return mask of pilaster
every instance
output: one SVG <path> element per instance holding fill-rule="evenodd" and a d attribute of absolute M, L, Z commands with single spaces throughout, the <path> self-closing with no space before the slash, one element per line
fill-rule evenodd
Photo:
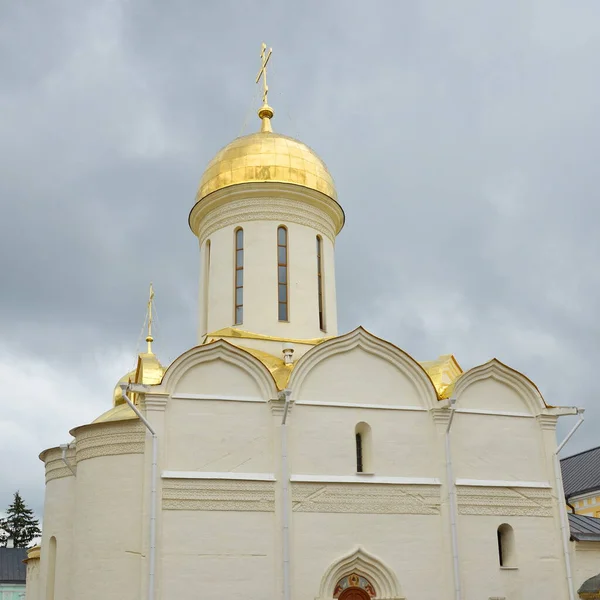
<path fill-rule="evenodd" d="M 454 481 L 448 481 L 447 468 L 446 432 L 453 412 L 448 406 L 433 408 L 429 410 L 435 426 L 437 447 L 435 454 L 438 458 L 438 477 L 442 483 L 440 491 L 441 504 L 440 509 L 441 520 L 440 522 L 442 543 L 444 551 L 442 555 L 448 558 L 441 567 L 444 571 L 444 591 L 440 593 L 440 599 L 452 600 L 453 596 L 454 584 L 454 572 L 451 534 L 452 528 L 450 495 L 454 492 Z M 455 413 L 454 418 L 458 417 Z"/>
<path fill-rule="evenodd" d="M 163 597 L 162 588 L 162 486 L 161 472 L 164 468 L 166 457 L 166 437 L 165 414 L 170 395 L 163 393 L 147 393 L 140 398 L 140 409 L 156 433 L 158 446 L 158 464 L 156 486 L 156 500 L 157 504 L 156 527 L 155 599 L 159 600 Z M 144 482 L 144 488 L 141 513 L 142 521 L 142 537 L 141 544 L 144 561 L 144 567 L 141 571 L 141 598 L 148 595 L 148 562 L 150 542 L 149 537 L 151 479 L 152 465 L 152 437 L 148 431 L 145 439 Z"/>

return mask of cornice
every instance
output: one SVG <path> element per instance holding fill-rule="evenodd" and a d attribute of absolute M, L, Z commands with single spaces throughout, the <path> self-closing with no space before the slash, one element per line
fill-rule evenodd
<path fill-rule="evenodd" d="M 91 458 L 128 454 L 144 454 L 146 430 L 143 424 L 138 420 L 102 423 L 92 428 L 80 428 L 77 432 L 76 459 L 78 463 Z"/>
<path fill-rule="evenodd" d="M 75 476 L 69 467 L 62 461 L 62 449 L 57 447 L 44 451 L 43 458 L 45 465 L 45 480 L 46 484 L 54 480 Z M 69 447 L 67 451 L 66 457 L 70 464 L 74 465 L 75 459 L 75 448 Z"/>
<path fill-rule="evenodd" d="M 271 182 L 267 185 L 263 184 L 244 184 L 230 188 L 225 188 L 214 193 L 204 199 L 193 208 L 190 214 L 190 226 L 202 243 L 218 229 L 245 221 L 266 220 L 291 222 L 310 227 L 318 231 L 335 242 L 335 238 L 343 226 L 344 216 L 341 207 L 335 202 L 319 192 L 290 185 Z"/>

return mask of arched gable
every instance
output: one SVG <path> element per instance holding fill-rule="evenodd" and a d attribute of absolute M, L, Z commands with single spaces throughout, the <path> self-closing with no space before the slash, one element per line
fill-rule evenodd
<path fill-rule="evenodd" d="M 353 573 L 357 574 L 369 580 L 375 588 L 376 599 L 397 600 L 405 600 L 398 581 L 393 572 L 383 561 L 359 547 L 353 551 L 335 561 L 327 570 L 322 579 L 317 600 L 331 600 L 334 595 L 335 586 L 340 579 Z"/>
<path fill-rule="evenodd" d="M 529 378 L 494 358 L 486 363 L 473 368 L 461 375 L 454 385 L 451 396 L 457 398 L 456 408 L 481 408 L 497 410 L 520 411 L 524 410 L 536 416 L 547 406 L 539 390 Z M 494 390 L 484 388 L 484 382 L 495 382 L 505 386 L 508 393 L 502 393 L 501 389 Z M 477 402 L 477 406 L 473 406 L 473 402 Z"/>
<path fill-rule="evenodd" d="M 218 340 L 212 343 L 192 348 L 177 358 L 166 371 L 160 387 L 169 394 L 175 393 L 184 377 L 200 366 L 215 361 L 221 361 L 225 364 L 233 366 L 239 369 L 255 383 L 261 397 L 266 400 L 277 398 L 277 390 L 274 379 L 266 367 L 256 358 L 244 350 L 224 340 Z"/>
<path fill-rule="evenodd" d="M 412 385 L 418 396 L 421 405 L 426 408 L 432 408 L 437 403 L 437 393 L 431 380 L 421 365 L 408 354 L 392 344 L 375 336 L 360 326 L 350 333 L 325 341 L 312 349 L 300 358 L 293 371 L 289 381 L 288 386 L 292 391 L 291 399 L 297 399 L 301 395 L 303 386 L 310 373 L 317 368 L 325 361 L 330 358 L 359 349 L 386 362 L 403 375 Z"/>

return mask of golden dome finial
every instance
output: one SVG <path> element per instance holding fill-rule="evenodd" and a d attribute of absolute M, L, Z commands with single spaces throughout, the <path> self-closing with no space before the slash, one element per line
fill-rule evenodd
<path fill-rule="evenodd" d="M 272 132 L 271 122 L 270 121 L 274 115 L 274 111 L 268 104 L 268 95 L 267 74 L 266 67 L 272 53 L 272 48 L 269 48 L 268 53 L 266 44 L 263 42 L 261 46 L 261 52 L 260 56 L 261 60 L 261 66 L 256 79 L 256 83 L 258 83 L 262 76 L 263 84 L 263 95 L 262 99 L 263 103 L 261 107 L 258 111 L 258 116 L 262 121 L 261 132 Z"/>
<path fill-rule="evenodd" d="M 153 312 L 152 314 L 154 295 L 153 285 L 154 284 L 150 283 L 149 297 L 148 304 L 147 313 L 148 331 L 146 339 L 147 345 L 148 343 L 147 352 L 148 354 L 152 354 L 152 343 L 154 340 L 152 334 Z"/>

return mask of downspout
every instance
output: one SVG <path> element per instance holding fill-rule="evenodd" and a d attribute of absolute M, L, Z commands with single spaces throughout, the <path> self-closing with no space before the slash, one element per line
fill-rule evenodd
<path fill-rule="evenodd" d="M 70 446 L 70 442 L 66 444 L 61 444 L 60 446 L 61 452 L 62 450 L 61 459 L 62 461 L 74 476 L 76 477 L 76 472 L 68 462 L 66 456 L 67 451 Z"/>
<path fill-rule="evenodd" d="M 285 399 L 284 409 L 281 426 L 281 463 L 283 520 L 282 530 L 283 558 L 283 600 L 290 600 L 291 596 L 290 579 L 290 552 L 289 529 L 290 516 L 289 513 L 289 475 L 287 449 L 287 426 L 286 422 L 289 409 L 291 390 L 286 388 L 283 392 Z"/>
<path fill-rule="evenodd" d="M 453 398 L 449 398 L 449 405 L 450 415 L 445 434 L 446 472 L 450 509 L 451 535 L 454 581 L 454 594 L 455 600 L 462 600 L 461 590 L 459 558 L 457 527 L 457 511 L 456 488 L 453 472 L 450 437 L 450 430 L 453 422 L 455 411 L 454 405 L 457 399 Z"/>
<path fill-rule="evenodd" d="M 573 581 L 569 550 L 570 532 L 566 508 L 559 503 L 558 507 L 559 511 L 561 527 L 561 533 L 567 581 L 569 596 L 569 600 L 575 600 Z M 557 495 L 559 499 L 565 497 L 562 476 L 558 454 L 583 422 L 585 417 L 583 417 L 584 409 L 578 408 L 579 419 L 558 447 L 554 453 L 553 460 L 557 490 Z"/>
<path fill-rule="evenodd" d="M 154 600 L 155 596 L 155 575 L 156 553 L 156 523 L 157 501 L 156 502 L 157 488 L 158 454 L 158 438 L 156 433 L 148 421 L 130 399 L 127 394 L 130 384 L 123 384 L 121 386 L 123 397 L 129 406 L 139 418 L 152 436 L 152 455 L 151 478 L 150 507 L 149 540 L 149 557 L 148 580 L 148 600 Z"/>

